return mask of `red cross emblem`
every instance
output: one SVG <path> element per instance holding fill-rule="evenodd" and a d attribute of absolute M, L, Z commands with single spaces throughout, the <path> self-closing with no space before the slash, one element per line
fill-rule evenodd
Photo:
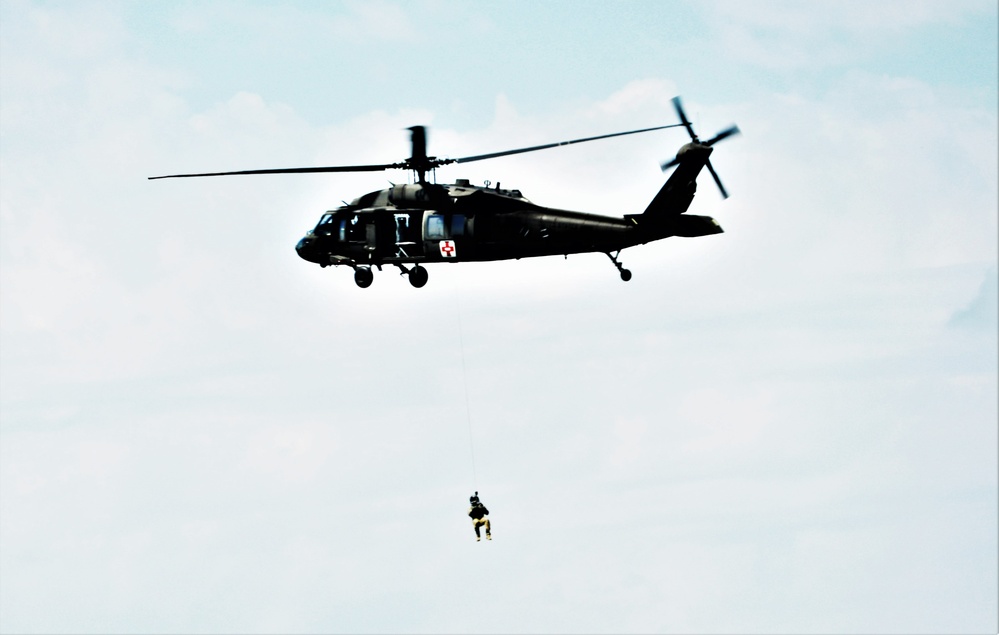
<path fill-rule="evenodd" d="M 440 252 L 442 257 L 447 258 L 452 258 L 456 257 L 456 250 L 455 246 L 454 241 L 448 240 L 442 240 L 439 245 Z"/>

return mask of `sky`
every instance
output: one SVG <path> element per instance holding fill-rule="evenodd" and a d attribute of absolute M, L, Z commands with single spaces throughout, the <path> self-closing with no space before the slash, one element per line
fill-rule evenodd
<path fill-rule="evenodd" d="M 185 2 L 1 2 L 0 7 L 0 630 L 4 633 L 994 633 L 999 630 L 997 436 L 999 18 L 995 2 Z M 401 172 L 147 181 L 147 176 L 184 172 L 394 162 L 409 156 L 408 126 L 427 125 L 430 155 L 457 157 L 676 122 L 676 94 L 702 137 L 736 123 L 743 133 L 718 144 L 711 159 L 732 197 L 724 201 L 706 175 L 689 212 L 716 218 L 726 233 L 695 239 L 672 238 L 621 253 L 634 278 L 624 284 L 605 255 L 429 266 L 429 284 L 417 290 L 388 268 L 361 290 L 344 268 L 321 269 L 296 257 L 294 245 L 328 208 L 409 177 Z M 659 168 L 687 139 L 680 128 L 436 170 L 437 181 L 499 182 L 541 205 L 618 216 L 642 211 L 665 180 Z M 491 512 L 494 540 L 476 544 L 465 501 L 476 489 Z"/>

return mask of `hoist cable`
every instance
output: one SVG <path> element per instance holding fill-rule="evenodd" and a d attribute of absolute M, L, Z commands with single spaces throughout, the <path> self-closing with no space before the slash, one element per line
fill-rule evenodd
<path fill-rule="evenodd" d="M 478 490 L 477 478 L 473 437 L 473 431 L 467 377 L 467 373 L 463 340 L 461 313 L 460 293 L 455 292 L 456 311 L 458 323 L 459 347 L 460 345 L 463 390 L 465 399 L 466 413 L 466 419 L 468 427 L 470 452 L 473 476 L 474 491 Z"/>

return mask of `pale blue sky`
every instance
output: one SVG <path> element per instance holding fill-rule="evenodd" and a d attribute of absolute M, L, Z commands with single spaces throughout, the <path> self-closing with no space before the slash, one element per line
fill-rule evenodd
<path fill-rule="evenodd" d="M 977 633 L 997 631 L 997 218 L 997 10 L 994 2 L 618 3 L 63 3 L 2 1 L 0 14 L 0 632 L 729 632 Z M 744 134 L 719 145 L 712 159 L 733 197 L 724 201 L 706 178 L 690 212 L 716 217 L 727 233 L 700 239 L 671 239 L 622 253 L 635 278 L 625 285 L 604 255 L 431 267 L 429 285 L 417 291 L 388 269 L 360 291 L 347 271 L 322 269 L 298 259 L 292 247 L 323 211 L 406 174 L 317 175 L 148 182 L 146 176 L 175 172 L 395 161 L 407 156 L 407 126 L 429 124 L 431 154 L 459 156 L 674 122 L 670 98 L 679 93 L 702 136 L 737 122 Z M 664 181 L 658 163 L 673 156 L 685 135 L 674 130 L 438 170 L 437 179 L 498 180 L 542 204 L 612 215 L 641 211 Z M 464 509 L 476 486 L 493 513 L 495 541 L 477 545 Z"/>

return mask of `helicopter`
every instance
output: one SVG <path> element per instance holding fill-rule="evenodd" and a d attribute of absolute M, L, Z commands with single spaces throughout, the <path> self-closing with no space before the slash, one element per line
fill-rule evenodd
<path fill-rule="evenodd" d="M 349 266 L 359 287 L 368 288 L 374 280 L 373 269 L 382 270 L 383 265 L 396 266 L 414 288 L 422 288 L 429 279 L 426 263 L 490 261 L 585 253 L 605 253 L 617 269 L 623 282 L 629 281 L 633 274 L 618 259 L 623 249 L 671 237 L 697 237 L 721 233 L 722 229 L 712 217 L 686 214 L 695 195 L 697 174 L 706 166 L 724 199 L 729 195 L 709 160 L 714 144 L 740 132 L 735 124 L 706 141 L 699 140 L 677 96 L 671 100 L 681 123 L 672 124 L 459 158 L 428 157 L 426 127 L 411 126 L 411 156 L 399 163 L 272 169 L 156 176 L 148 179 L 301 173 L 369 172 L 399 169 L 411 170 L 415 181 L 368 193 L 323 214 L 317 225 L 298 242 L 295 248 L 300 258 L 324 267 Z M 684 127 L 692 140 L 681 147 L 674 158 L 661 164 L 662 172 L 676 168 L 643 212 L 615 217 L 544 207 L 530 202 L 518 189 L 501 189 L 499 184 L 472 185 L 467 179 L 457 179 L 452 185 L 427 181 L 427 173 L 435 174 L 435 168 L 675 127 Z"/>

